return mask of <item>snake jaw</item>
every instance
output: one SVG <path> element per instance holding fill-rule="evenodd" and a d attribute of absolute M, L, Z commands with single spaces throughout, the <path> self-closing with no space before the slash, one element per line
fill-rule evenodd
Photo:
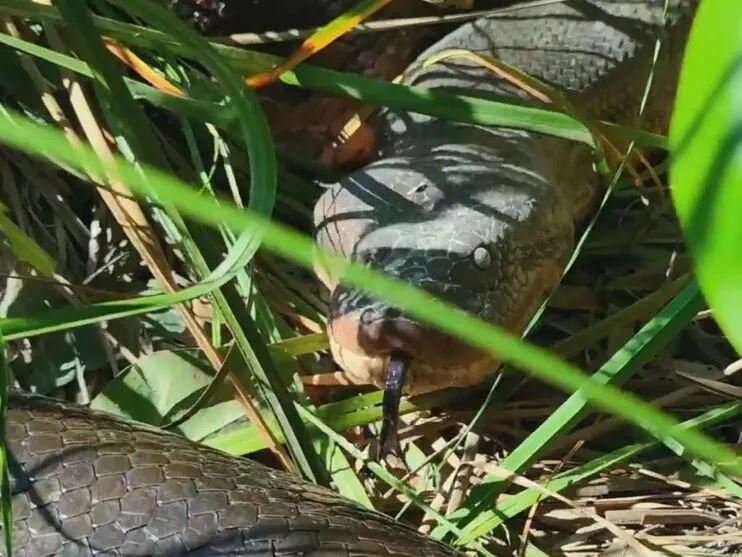
<path fill-rule="evenodd" d="M 399 411 L 402 395 L 411 358 L 408 354 L 398 351 L 393 351 L 390 356 L 382 404 L 383 417 L 382 422 L 382 427 L 379 438 L 379 448 L 377 460 L 381 462 L 387 455 L 395 453 L 401 459 L 402 453 L 398 435 Z"/>

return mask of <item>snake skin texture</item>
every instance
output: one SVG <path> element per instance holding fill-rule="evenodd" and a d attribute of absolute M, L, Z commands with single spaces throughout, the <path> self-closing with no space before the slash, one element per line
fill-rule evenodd
<path fill-rule="evenodd" d="M 234 457 L 194 443 L 182 437 L 74 405 L 34 395 L 10 393 L 7 432 L 14 527 L 13 540 L 14 557 L 151 556 L 254 556 L 361 557 L 384 556 L 415 557 L 456 557 L 459 553 L 379 513 L 370 511 L 328 490 L 246 459 Z"/>
<path fill-rule="evenodd" d="M 318 245 L 419 288 L 513 334 L 520 334 L 546 297 L 558 283 L 574 248 L 576 226 L 590 211 L 602 187 L 589 148 L 584 144 L 528 131 L 457 123 L 419 114 L 387 111 L 380 117 L 377 160 L 327 188 L 315 206 L 315 234 Z M 663 18 L 665 0 L 572 0 L 485 18 L 463 25 L 427 50 L 411 66 L 403 83 L 429 89 L 537 107 L 545 104 L 472 60 L 449 58 L 425 67 L 424 60 L 452 49 L 463 49 L 494 57 L 560 89 L 584 114 L 629 125 L 635 123 Z M 378 299 L 343 285 L 323 267 L 318 256 L 315 271 L 331 292 L 327 332 L 334 359 L 356 383 L 384 387 L 389 355 L 396 350 L 412 357 L 405 390 L 412 395 L 445 388 L 478 384 L 500 365 L 496 359 L 422 324 Z M 667 25 L 641 127 L 650 131 L 665 132 L 669 124 L 682 55 L 698 0 L 671 0 Z"/>

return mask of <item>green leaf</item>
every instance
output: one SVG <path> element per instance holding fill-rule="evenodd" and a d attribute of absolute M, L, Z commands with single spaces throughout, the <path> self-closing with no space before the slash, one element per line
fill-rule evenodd
<path fill-rule="evenodd" d="M 213 375 L 213 370 L 200 351 L 193 349 L 154 352 L 139 359 L 137 363 L 124 370 L 106 385 L 91 403 L 91 407 L 118 415 L 126 419 L 134 420 L 160 427 L 165 417 L 178 407 L 188 406 L 197 395 L 209 385 Z M 218 408 L 212 410 L 213 404 L 200 410 L 177 429 L 189 439 L 199 440 L 215 432 L 243 415 L 240 403 L 235 400 L 224 404 L 217 404 Z M 222 390 L 216 401 L 229 400 L 227 394 Z"/>
<path fill-rule="evenodd" d="M 742 66 L 742 13 L 738 0 L 713 0 L 700 3 L 684 59 L 670 133 L 671 164 L 670 173 L 673 200 L 688 243 L 701 289 L 714 312 L 715 318 L 737 351 L 742 354 L 742 252 L 739 245 L 742 238 Z"/>

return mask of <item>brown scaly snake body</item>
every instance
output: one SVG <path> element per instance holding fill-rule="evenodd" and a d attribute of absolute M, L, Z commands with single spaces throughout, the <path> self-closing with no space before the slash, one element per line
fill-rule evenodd
<path fill-rule="evenodd" d="M 159 555 L 455 556 L 455 551 L 385 517 L 361 508 L 334 493 L 246 460 L 228 456 L 173 435 L 39 397 L 11 394 L 7 430 L 13 500 L 15 555 L 22 557 L 110 555 L 114 556 Z M 575 223 L 598 188 L 588 151 L 578 144 L 525 132 L 443 122 L 419 115 L 387 113 L 381 120 L 380 158 L 328 191 L 316 207 L 319 243 L 422 287 L 471 312 L 518 332 L 557 280 L 573 245 Z M 637 108 L 647 65 L 633 62 L 633 55 L 651 50 L 654 26 L 637 29 L 637 19 L 658 20 L 664 0 L 631 2 L 570 2 L 464 25 L 423 55 L 449 47 L 490 51 L 519 68 L 576 93 L 578 104 L 596 116 L 622 121 Z M 424 327 L 361 294 L 337 286 L 333 277 L 324 277 L 333 292 L 331 331 L 334 357 L 358 381 L 384 385 L 388 353 L 397 349 L 413 357 L 406 389 L 411 393 L 478 382 L 496 366 L 490 358 Z M 406 82 L 499 99 L 528 101 L 523 93 L 480 68 L 447 64 L 413 72 Z M 670 114 L 678 63 L 688 29 L 674 24 L 663 67 L 655 77 L 655 94 L 650 98 L 644 127 L 664 131 Z M 671 22 L 689 11 L 685 2 L 674 0 Z M 606 5 L 621 16 L 604 22 Z"/>

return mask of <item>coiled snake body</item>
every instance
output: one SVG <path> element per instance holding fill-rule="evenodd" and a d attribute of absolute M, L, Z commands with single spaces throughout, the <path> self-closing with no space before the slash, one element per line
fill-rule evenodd
<path fill-rule="evenodd" d="M 379 514 L 367 511 L 329 491 L 243 459 L 234 458 L 167 433 L 36 396 L 11 394 L 7 428 L 13 507 L 15 555 L 22 557 L 109 555 L 366 555 L 455 556 L 455 551 Z M 403 279 L 485 319 L 516 332 L 521 329 L 558 279 L 573 246 L 575 223 L 587 211 L 599 187 L 589 151 L 581 144 L 529 132 L 439 121 L 424 115 L 388 112 L 381 117 L 378 160 L 328 189 L 316 206 L 317 240 L 321 245 Z M 594 116 L 624 122 L 636 113 L 665 0 L 577 1 L 532 8 L 463 25 L 420 57 L 456 47 L 487 53 L 574 94 L 581 109 Z M 406 389 L 412 393 L 476 383 L 497 366 L 491 358 L 413 321 L 387 305 L 341 286 L 318 265 L 318 271 L 332 292 L 330 332 L 334 357 L 358 382 L 385 385 L 388 356 L 396 350 L 412 358 Z M 678 70 L 696 0 L 670 0 L 670 32 L 665 39 L 642 127 L 666 131 Z M 522 91 L 474 64 L 458 59 L 423 67 L 415 62 L 406 83 L 496 99 L 536 103 Z"/>
<path fill-rule="evenodd" d="M 15 527 L 13 533 L 14 556 L 23 557 L 106 555 L 126 557 L 145 556 L 281 555 L 338 556 L 384 555 L 454 557 L 457 553 L 378 513 L 361 508 L 335 493 L 246 459 L 235 458 L 175 435 L 139 424 L 128 423 L 110 415 L 34 395 L 10 393 L 7 435 Z"/>

